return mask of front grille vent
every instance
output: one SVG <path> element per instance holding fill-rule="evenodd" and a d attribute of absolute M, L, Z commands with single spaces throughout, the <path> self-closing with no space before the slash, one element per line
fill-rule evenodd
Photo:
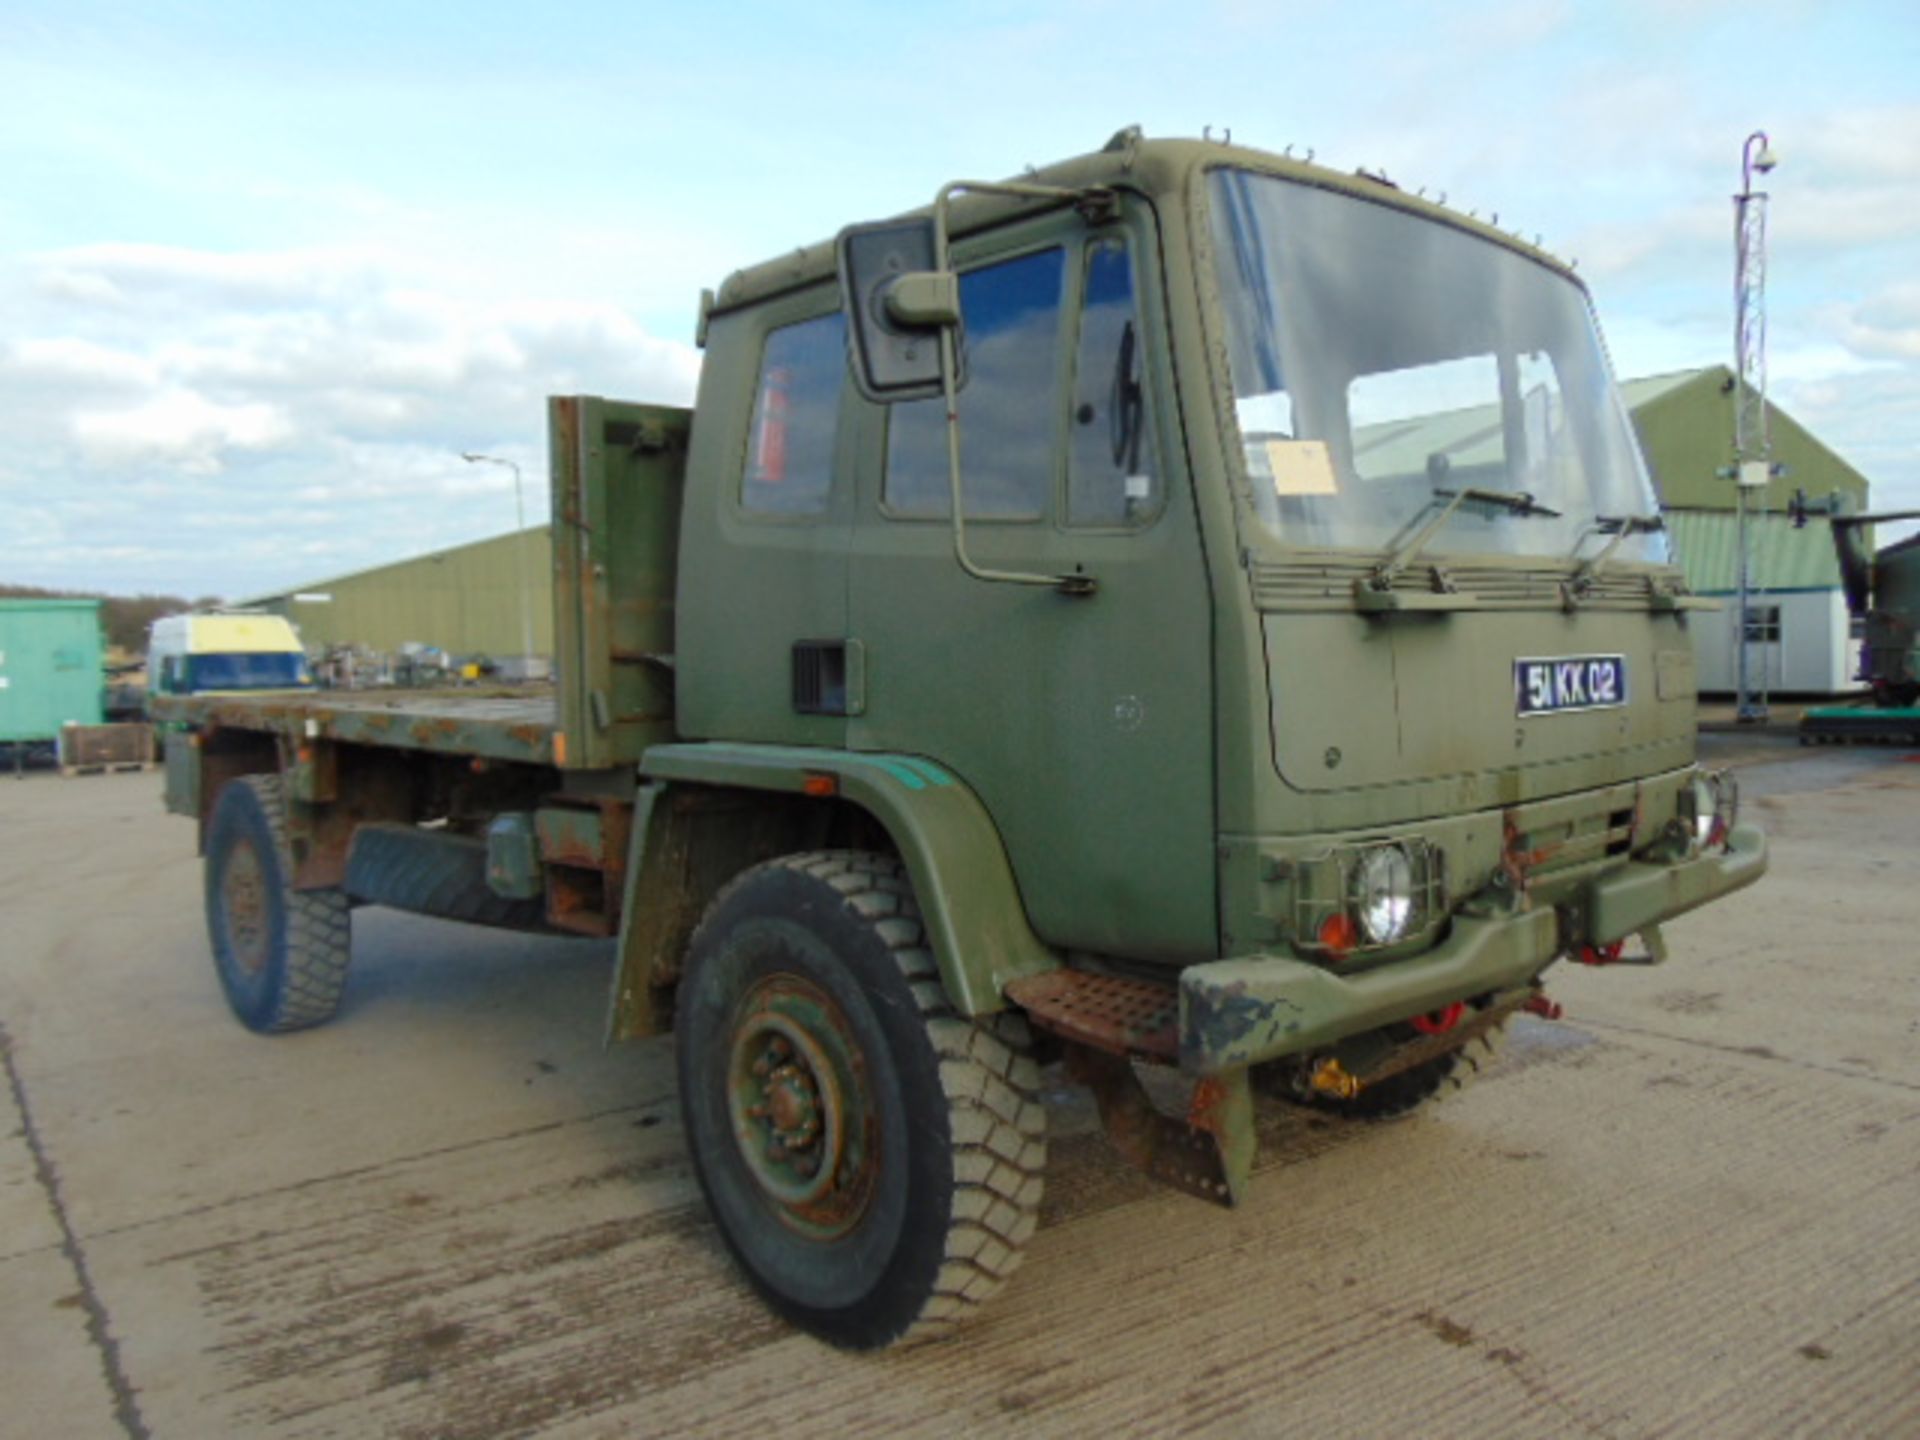
<path fill-rule="evenodd" d="M 1352 608 L 1355 584 L 1366 582 L 1379 562 L 1357 557 L 1273 562 L 1256 560 L 1250 567 L 1254 604 L 1261 610 L 1335 610 Z M 1565 609 L 1565 586 L 1575 572 L 1571 565 L 1507 566 L 1437 564 L 1438 575 L 1454 590 L 1470 596 L 1482 607 L 1494 609 Z M 1621 568 L 1593 576 L 1580 600 L 1582 609 L 1615 610 L 1645 609 L 1652 599 L 1654 576 Z M 1400 593 L 1432 593 L 1437 587 L 1435 562 L 1424 559 L 1395 576 L 1391 588 Z"/>

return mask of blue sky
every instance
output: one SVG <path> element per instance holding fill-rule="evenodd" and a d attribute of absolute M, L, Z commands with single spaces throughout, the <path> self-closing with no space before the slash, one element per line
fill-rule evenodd
<path fill-rule="evenodd" d="M 945 179 L 1002 175 L 1095 147 L 1127 122 L 1162 136 L 1222 130 L 1259 147 L 1313 146 L 1324 163 L 1384 169 L 1575 256 L 1594 289 L 1619 372 L 1630 377 L 1731 358 L 1731 205 L 1743 136 L 1765 126 L 1783 159 L 1773 176 L 1770 333 L 1774 399 L 1870 476 L 1877 506 L 1920 506 L 1920 11 L 1911 0 L 1647 0 L 1456 3 L 976 3 L 962 7 L 576 4 L 544 14 L 505 4 L 0 3 L 0 581 L 241 596 L 499 532 L 513 523 L 511 477 L 456 455 L 477 448 L 521 462 L 544 514 L 543 396 L 576 391 L 684 402 L 698 369 L 690 337 L 697 293 L 736 267 L 927 200 Z"/>

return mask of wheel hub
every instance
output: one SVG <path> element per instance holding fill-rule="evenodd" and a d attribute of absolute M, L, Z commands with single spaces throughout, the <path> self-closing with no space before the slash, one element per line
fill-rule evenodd
<path fill-rule="evenodd" d="M 789 1151 L 807 1150 L 819 1137 L 822 1127 L 819 1088 L 812 1071 L 800 1065 L 788 1063 L 771 1070 L 766 1079 L 764 1112 L 773 1129 L 773 1143 Z"/>
<path fill-rule="evenodd" d="M 777 976 L 761 982 L 744 997 L 734 1024 L 729 1073 L 729 1107 L 738 1153 L 751 1177 L 785 1223 L 818 1238 L 832 1238 L 850 1229 L 866 1207 L 874 1171 L 873 1111 L 856 1042 L 836 1004 L 820 988 L 797 976 Z"/>
<path fill-rule="evenodd" d="M 268 914 L 265 879 L 257 853 L 250 842 L 242 840 L 229 852 L 221 883 L 222 908 L 229 947 L 236 963 L 249 974 L 258 975 L 266 968 L 268 953 Z"/>

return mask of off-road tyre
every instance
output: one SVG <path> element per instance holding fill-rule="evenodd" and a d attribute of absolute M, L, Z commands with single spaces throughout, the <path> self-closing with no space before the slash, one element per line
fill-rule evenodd
<path fill-rule="evenodd" d="M 1046 1152 L 1045 1115 L 1025 1020 L 1009 1013 L 974 1022 L 957 1015 L 945 994 L 904 867 L 892 857 L 855 850 L 782 857 L 744 872 L 715 898 L 692 937 L 679 993 L 678 1060 L 682 1115 L 696 1173 L 726 1244 L 754 1288 L 790 1322 L 839 1347 L 862 1350 L 936 1337 L 971 1316 L 1012 1274 L 1037 1223 Z M 771 1140 L 806 1136 L 806 1095 L 818 1097 L 841 1090 L 838 1149 L 829 1152 L 827 1106 L 820 1104 L 820 1137 L 774 1154 Z M 834 1161 L 824 1188 L 815 1199 L 794 1199 L 794 1187 L 818 1184 L 827 1159 Z"/>
<path fill-rule="evenodd" d="M 487 887 L 487 847 L 484 839 L 415 832 L 412 827 L 371 824 L 356 829 L 349 857 L 345 889 L 354 899 L 425 915 L 491 927 L 547 931 L 544 900 L 508 899 Z"/>
<path fill-rule="evenodd" d="M 205 867 L 205 902 L 210 941 L 217 974 L 231 1008 L 243 1024 L 261 1033 L 280 1033 L 316 1026 L 335 1015 L 344 988 L 350 953 L 350 911 L 346 895 L 339 889 L 295 891 L 291 884 L 293 866 L 286 835 L 284 792 L 280 776 L 256 775 L 235 779 L 221 790 L 208 825 Z"/>
<path fill-rule="evenodd" d="M 1402 1117 L 1432 1103 L 1438 1103 L 1462 1091 L 1492 1065 L 1505 1045 L 1505 1020 L 1467 1042 L 1464 1046 L 1366 1087 L 1349 1100 L 1310 1090 L 1302 1099 L 1318 1110 L 1369 1120 L 1384 1120 Z"/>

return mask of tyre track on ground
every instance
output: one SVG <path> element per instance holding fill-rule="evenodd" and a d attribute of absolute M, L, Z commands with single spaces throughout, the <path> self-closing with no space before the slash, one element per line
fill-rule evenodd
<path fill-rule="evenodd" d="M 114 1418 L 130 1440 L 148 1440 L 150 1434 L 131 1383 L 121 1363 L 120 1348 L 104 1301 L 91 1273 L 85 1249 L 67 1211 L 58 1172 L 35 1123 L 24 1079 L 16 1062 L 13 1040 L 4 1021 L 0 1021 L 0 1060 L 24 1140 L 32 1158 L 35 1175 L 60 1233 L 60 1249 L 72 1269 L 86 1320 L 86 1333 L 99 1358 L 102 1372 L 112 1398 Z"/>

